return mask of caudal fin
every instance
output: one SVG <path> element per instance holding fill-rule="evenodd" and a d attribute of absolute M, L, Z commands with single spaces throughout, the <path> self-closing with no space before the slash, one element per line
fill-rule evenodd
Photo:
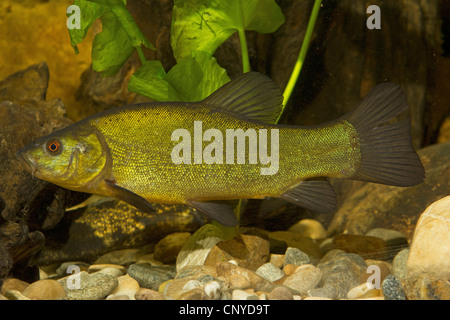
<path fill-rule="evenodd" d="M 355 110 L 347 116 L 346 120 L 350 122 L 359 134 L 361 153 L 361 162 L 355 174 L 350 178 L 361 180 L 403 187 L 418 185 L 424 178 L 424 169 L 420 160 L 412 145 L 410 119 L 392 124 L 385 124 L 397 115 L 408 108 L 405 96 L 400 87 L 391 83 L 382 83 L 370 91 Z"/>

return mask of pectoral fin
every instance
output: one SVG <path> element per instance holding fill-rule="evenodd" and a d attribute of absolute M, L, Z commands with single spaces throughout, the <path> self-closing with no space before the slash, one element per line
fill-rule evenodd
<path fill-rule="evenodd" d="M 328 181 L 324 180 L 313 180 L 309 181 L 303 181 L 280 196 L 285 200 L 316 212 L 325 213 L 333 212 L 336 208 L 337 200 L 335 191 Z"/>
<path fill-rule="evenodd" d="M 94 194 L 91 195 L 91 196 L 82 202 L 65 210 L 67 212 L 78 210 L 78 209 L 83 208 L 90 205 L 97 205 L 101 203 L 113 200 L 112 198 L 100 195 Z"/>
<path fill-rule="evenodd" d="M 211 202 L 189 201 L 186 203 L 201 212 L 205 214 L 212 219 L 228 227 L 235 227 L 238 223 L 236 216 L 232 207 L 226 204 Z"/>
<path fill-rule="evenodd" d="M 118 186 L 114 181 L 108 180 L 104 180 L 106 188 L 108 189 L 110 196 L 111 196 L 119 200 L 122 200 L 134 206 L 138 209 L 144 212 L 151 212 L 155 211 L 149 202 L 142 197 L 131 191 L 125 188 Z"/>

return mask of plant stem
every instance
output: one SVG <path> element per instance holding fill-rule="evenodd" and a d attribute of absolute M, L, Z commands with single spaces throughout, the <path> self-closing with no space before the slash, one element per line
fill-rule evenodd
<path fill-rule="evenodd" d="M 239 4 L 238 4 L 240 19 L 240 24 L 238 28 L 238 33 L 240 41 L 241 51 L 243 69 L 243 73 L 246 73 L 250 71 L 250 67 L 248 51 L 247 43 L 245 33 L 245 24 L 243 11 L 242 2 L 244 0 L 239 0 Z"/>
<path fill-rule="evenodd" d="M 136 49 L 142 64 L 144 64 L 146 61 L 143 51 L 141 46 L 137 46 Z"/>
<path fill-rule="evenodd" d="M 313 8 L 304 38 L 302 44 L 299 55 L 290 78 L 284 92 L 283 108 L 276 122 L 278 123 L 292 93 L 300 73 L 307 53 L 312 35 L 322 1 L 320 0 L 316 0 L 314 4 Z"/>
<path fill-rule="evenodd" d="M 243 73 L 246 73 L 250 71 L 250 65 L 249 60 L 248 49 L 246 40 L 245 31 L 244 29 L 239 29 L 238 31 L 240 42 L 242 59 L 243 69 Z"/>

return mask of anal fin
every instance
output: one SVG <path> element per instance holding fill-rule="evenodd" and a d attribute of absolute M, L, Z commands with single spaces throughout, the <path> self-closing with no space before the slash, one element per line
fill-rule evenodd
<path fill-rule="evenodd" d="M 233 209 L 230 205 L 220 203 L 212 202 L 193 201 L 189 201 L 186 203 L 209 217 L 225 226 L 229 227 L 233 227 L 239 224 Z"/>
<path fill-rule="evenodd" d="M 155 211 L 151 204 L 146 200 L 142 197 L 135 193 L 125 188 L 118 186 L 114 181 L 108 180 L 104 180 L 106 186 L 111 196 L 119 200 L 122 200 L 134 206 L 138 209 L 142 211 L 147 213 Z"/>
<path fill-rule="evenodd" d="M 335 191 L 328 181 L 324 180 L 310 180 L 308 181 L 303 181 L 298 184 L 281 195 L 281 198 L 294 204 L 311 210 L 316 212 L 327 213 L 335 211 L 336 209 L 337 200 Z"/>

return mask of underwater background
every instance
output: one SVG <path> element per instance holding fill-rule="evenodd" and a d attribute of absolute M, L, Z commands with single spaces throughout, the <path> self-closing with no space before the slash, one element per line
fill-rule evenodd
<path fill-rule="evenodd" d="M 408 189 L 358 181 L 330 179 L 338 194 L 338 210 L 333 214 L 318 214 L 277 199 L 243 201 L 241 216 L 241 234 L 257 235 L 270 242 L 266 257 L 259 260 L 260 264 L 269 261 L 269 254 L 285 254 L 287 247 L 296 247 L 309 255 L 309 263 L 318 268 L 321 260 L 330 250 L 342 250 L 369 259 L 391 262 L 402 250 L 410 250 L 422 213 L 435 202 L 442 199 L 442 224 L 450 224 L 450 54 L 450 1 L 381 1 L 329 0 L 322 3 L 301 73 L 279 123 L 301 125 L 315 125 L 335 119 L 352 110 L 369 91 L 380 82 L 389 81 L 401 86 L 409 104 L 412 140 L 425 168 L 427 179 L 420 185 Z M 133 52 L 116 73 L 107 77 L 93 70 L 91 52 L 95 36 L 103 30 L 99 19 L 93 23 L 75 54 L 67 28 L 66 8 L 74 1 L 2 0 L 0 6 L 0 155 L 0 280 L 17 279 L 29 283 L 37 282 L 47 272 L 48 279 L 61 278 L 65 273 L 56 274 L 56 269 L 67 261 L 82 261 L 90 265 L 109 252 L 128 249 L 138 251 L 138 257 L 150 255 L 165 264 L 175 266 L 177 271 L 187 263 L 189 238 L 208 223 L 202 215 L 183 205 L 158 205 L 156 215 L 149 216 L 123 202 L 115 201 L 67 212 L 65 210 L 86 200 L 88 195 L 70 191 L 34 178 L 21 167 L 14 154 L 17 150 L 37 138 L 105 109 L 126 104 L 153 101 L 148 97 L 129 90 L 128 83 L 143 62 L 138 52 Z M 315 1 L 275 0 L 284 15 L 284 22 L 272 33 L 246 32 L 250 69 L 270 76 L 283 91 L 295 66 Z M 166 73 L 178 63 L 171 45 L 172 11 L 174 0 L 128 0 L 127 8 L 142 32 L 156 48 L 141 48 L 146 60 L 159 60 Z M 447 234 L 444 240 L 421 240 L 425 247 L 436 247 L 439 263 L 429 268 L 422 265 L 423 258 L 409 263 L 421 271 L 408 278 L 397 273 L 395 277 L 401 280 L 408 299 L 450 299 L 450 251 Z M 243 72 L 240 37 L 236 31 L 216 49 L 214 57 L 232 80 Z M 367 29 L 367 5 L 378 5 L 381 9 L 381 29 Z M 161 240 L 173 234 L 181 234 L 170 259 L 156 248 Z M 321 225 L 320 237 L 304 234 L 293 227 L 302 221 L 313 220 Z M 398 232 L 403 236 L 378 242 L 375 229 L 385 229 Z M 364 281 L 357 281 L 334 293 L 331 298 L 346 298 L 349 290 Z M 232 243 L 216 247 L 230 261 Z M 310 290 L 328 287 L 324 274 Z M 135 258 L 116 263 L 128 268 L 139 260 Z M 428 295 L 420 291 L 419 278 L 428 285 Z M 223 241 L 230 240 L 211 231 L 215 238 Z M 210 256 L 207 265 L 215 265 Z M 299 296 L 308 296 L 303 288 Z M 429 287 L 441 289 L 438 294 Z M 444 273 L 433 273 L 438 268 Z M 428 278 L 422 274 L 434 274 Z"/>

